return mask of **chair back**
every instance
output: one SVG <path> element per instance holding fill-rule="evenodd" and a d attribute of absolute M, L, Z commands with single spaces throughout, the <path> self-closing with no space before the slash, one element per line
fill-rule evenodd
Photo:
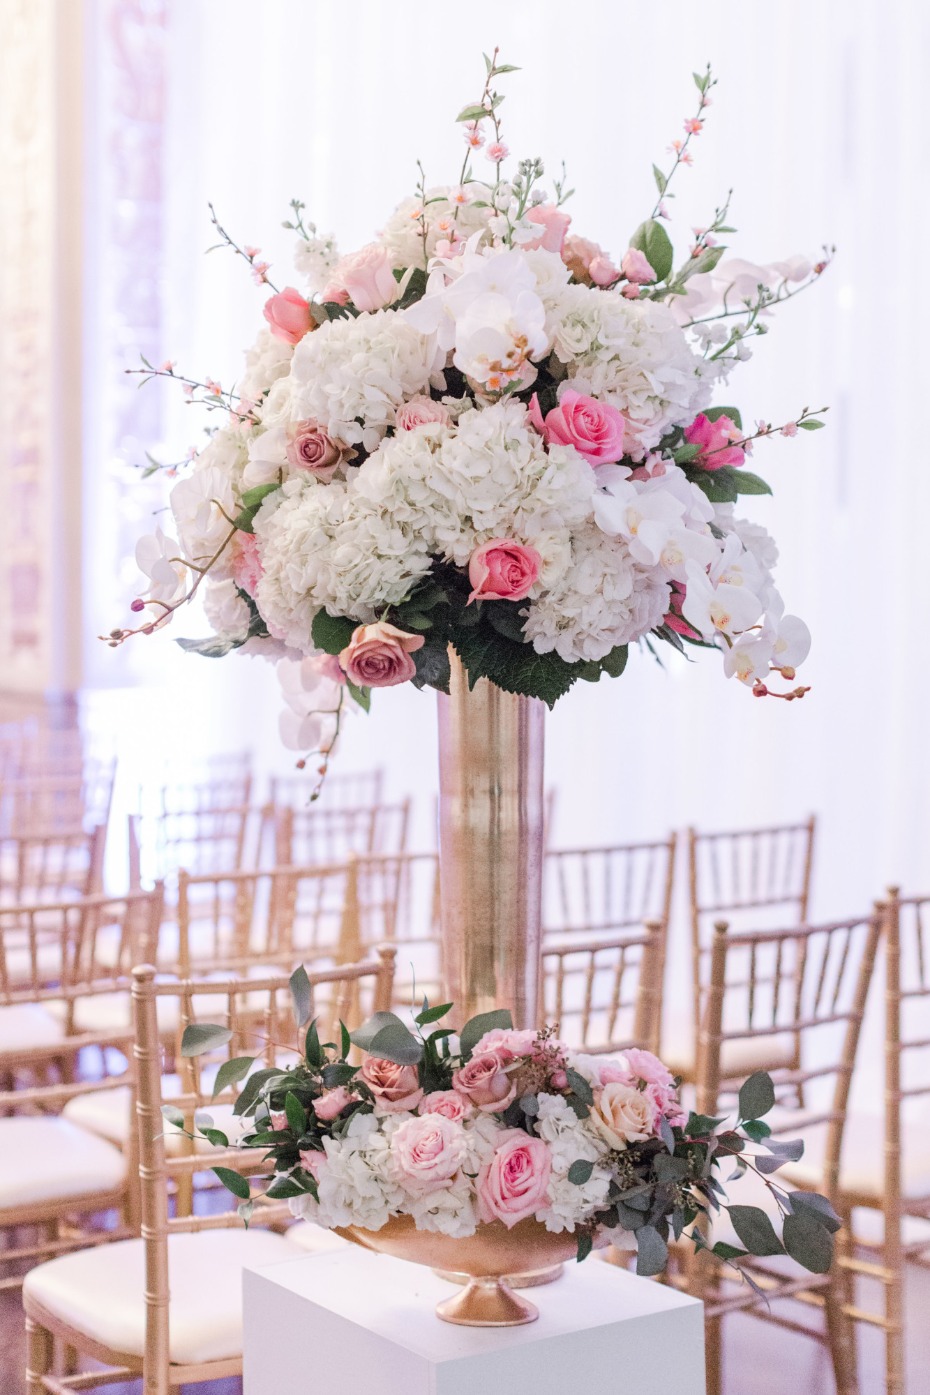
<path fill-rule="evenodd" d="M 92 895 L 101 889 L 106 836 L 105 824 L 89 829 L 76 825 L 71 827 L 28 831 L 20 835 L 0 835 L 0 905 L 12 905 Z"/>
<path fill-rule="evenodd" d="M 204 806 L 198 809 L 129 815 L 130 883 L 134 887 L 156 879 L 173 879 L 182 867 L 194 873 L 210 873 L 258 865 L 260 848 L 267 810 L 247 804 L 223 806 Z"/>
<path fill-rule="evenodd" d="M 667 840 L 622 845 L 560 850 L 550 849 L 545 853 L 543 880 L 543 922 L 545 934 L 559 936 L 576 932 L 593 937 L 641 927 L 647 919 L 667 925 L 670 913 L 676 836 L 674 832 Z"/>
<path fill-rule="evenodd" d="M 352 807 L 331 807 L 320 804 L 305 808 L 277 807 L 274 813 L 275 839 L 275 861 L 280 865 L 331 865 L 346 861 L 354 855 L 400 853 L 406 848 L 411 802 L 405 800 L 396 804 Z"/>
<path fill-rule="evenodd" d="M 193 770 L 188 764 L 182 769 L 165 768 L 162 777 L 163 782 L 158 789 L 155 811 L 163 814 L 194 813 L 205 810 L 226 809 L 250 804 L 253 789 L 252 758 L 248 751 L 213 755 L 198 763 Z M 144 791 L 140 790 L 139 806 L 140 812 L 149 812 L 150 806 Z"/>
<path fill-rule="evenodd" d="M 558 939 L 548 936 L 542 948 L 543 1021 L 558 1028 L 559 1035 L 576 1049 L 592 1053 L 615 1052 L 634 1045 L 658 1053 L 662 1003 L 663 926 L 660 921 L 648 921 L 636 931 L 620 936 L 599 936 L 589 939 L 574 934 Z"/>
<path fill-rule="evenodd" d="M 378 806 L 383 802 L 384 770 L 377 768 L 367 771 L 327 773 L 318 799 L 321 806 L 328 809 L 353 809 Z M 317 785 L 304 774 L 294 776 L 272 776 L 269 781 L 269 803 L 275 806 L 303 809 L 310 806 L 312 793 Z M 317 800 L 312 804 L 317 808 Z"/>
<path fill-rule="evenodd" d="M 0 775 L 0 835 L 5 836 L 73 830 L 107 824 L 111 807 L 117 761 L 88 760 L 79 771 L 36 775 L 16 775 L 6 778 Z"/>
<path fill-rule="evenodd" d="M 211 980 L 157 981 L 155 968 L 144 965 L 133 970 L 133 1013 L 137 1091 L 136 1105 L 142 1232 L 145 1248 L 146 1333 L 143 1384 L 146 1395 L 167 1395 L 169 1388 L 169 1299 L 168 1234 L 243 1225 L 237 1208 L 198 1216 L 183 1207 L 168 1217 L 169 1182 L 175 1182 L 177 1196 L 193 1195 L 193 1177 L 221 1165 L 246 1174 L 268 1173 L 261 1150 L 222 1149 L 190 1150 L 171 1157 L 166 1155 L 162 1109 L 162 1041 L 157 1012 L 162 998 L 174 999 L 180 1019 L 179 1041 L 185 1027 L 198 1021 L 220 1023 L 230 1030 L 229 1044 L 205 1057 L 185 1058 L 177 1054 L 184 1094 L 170 1102 L 191 1130 L 196 1116 L 216 1105 L 209 1085 L 222 1061 L 251 1054 L 269 1065 L 278 1064 L 295 1032 L 287 974 L 273 974 L 247 983 Z M 346 1021 L 352 1027 L 373 1011 L 384 1010 L 390 1002 L 394 951 L 387 947 L 365 962 L 309 973 L 312 1013 L 320 1019 L 320 1037 L 344 1018 L 353 999 L 360 1004 L 359 1019 Z M 291 1218 L 287 1203 L 256 1205 L 251 1225 L 271 1225 Z M 220 1092 L 217 1099 L 234 1099 L 238 1086 Z"/>

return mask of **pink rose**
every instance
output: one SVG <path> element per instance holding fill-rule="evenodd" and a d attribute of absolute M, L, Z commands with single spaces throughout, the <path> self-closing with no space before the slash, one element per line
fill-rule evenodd
<path fill-rule="evenodd" d="M 625 252 L 621 261 L 621 271 L 628 281 L 638 285 L 650 283 L 656 281 L 656 272 L 642 251 L 631 247 Z"/>
<path fill-rule="evenodd" d="M 599 254 L 593 257 L 588 268 L 588 273 L 594 285 L 603 288 L 608 287 L 619 279 L 621 272 L 606 254 Z"/>
<path fill-rule="evenodd" d="M 650 1084 L 655 1084 L 666 1087 L 673 1086 L 675 1078 L 661 1060 L 652 1053 L 643 1049 L 630 1048 L 623 1053 L 628 1067 L 628 1077 Z"/>
<path fill-rule="evenodd" d="M 453 1090 L 433 1092 L 425 1096 L 421 1102 L 418 1111 L 421 1116 L 433 1114 L 446 1118 L 454 1122 L 460 1122 L 470 1114 L 469 1102 L 465 1097 Z"/>
<path fill-rule="evenodd" d="M 320 297 L 323 302 L 333 303 L 341 305 L 346 305 L 349 300 L 348 292 L 342 287 L 330 283 L 323 290 Z"/>
<path fill-rule="evenodd" d="M 285 1130 L 289 1127 L 287 1119 L 286 1112 L 270 1110 L 269 1117 L 272 1130 L 277 1131 L 281 1131 Z"/>
<path fill-rule="evenodd" d="M 423 647 L 424 636 L 406 633 L 387 622 L 380 621 L 373 624 L 360 626 L 353 632 L 349 645 L 338 654 L 338 660 L 348 679 L 358 687 L 380 687 L 391 686 L 410 680 L 416 674 L 416 666 L 410 654 Z"/>
<path fill-rule="evenodd" d="M 467 1139 L 462 1124 L 436 1113 L 412 1117 L 400 1125 L 391 1136 L 391 1156 L 395 1167 L 405 1185 L 416 1191 L 430 1191 L 443 1186 L 459 1172 L 467 1153 Z"/>
<path fill-rule="evenodd" d="M 441 403 L 433 400 L 426 396 L 420 395 L 412 398 L 397 409 L 395 416 L 395 426 L 397 430 L 409 431 L 428 423 L 448 424 L 451 419 L 448 409 Z"/>
<path fill-rule="evenodd" d="M 543 419 L 537 395 L 532 398 L 529 411 L 530 422 L 543 436 L 547 444 L 570 445 L 593 466 L 618 462 L 622 458 L 626 422 L 619 409 L 568 388 L 561 395 L 557 405 Z"/>
<path fill-rule="evenodd" d="M 676 1091 L 673 1087 L 653 1083 L 646 1086 L 644 1094 L 651 1101 L 657 1119 L 663 1115 L 672 1127 L 682 1127 L 686 1121 L 687 1116 L 682 1107 Z"/>
<path fill-rule="evenodd" d="M 529 220 L 543 229 L 541 237 L 521 245 L 527 250 L 539 248 L 562 255 L 567 231 L 572 217 L 552 204 L 540 204 L 531 208 L 526 215 Z"/>
<path fill-rule="evenodd" d="M 627 1083 L 609 1082 L 595 1093 L 595 1101 L 589 1116 L 591 1125 L 612 1149 L 623 1150 L 631 1143 L 647 1140 L 655 1135 L 656 1113 L 653 1103 L 645 1094 Z"/>
<path fill-rule="evenodd" d="M 600 246 L 591 240 L 572 235 L 566 238 L 562 251 L 562 258 L 576 281 L 586 284 L 608 285 L 619 278 L 620 272 Z M 596 283 L 593 271 L 597 271 L 598 279 Z"/>
<path fill-rule="evenodd" d="M 368 1086 L 381 1110 L 388 1113 L 395 1113 L 416 1109 L 425 1093 L 420 1086 L 417 1068 L 413 1065 L 401 1065 L 383 1058 L 367 1056 L 358 1077 Z"/>
<path fill-rule="evenodd" d="M 326 1154 L 319 1150 L 300 1150 L 299 1156 L 302 1167 L 307 1171 L 318 1181 L 327 1162 Z"/>
<path fill-rule="evenodd" d="M 272 334 L 288 343 L 295 345 L 309 332 L 315 327 L 310 311 L 309 302 L 294 289 L 289 287 L 282 292 L 274 295 L 264 305 L 264 316 L 270 327 Z"/>
<path fill-rule="evenodd" d="M 254 534 L 238 531 L 235 538 L 236 548 L 232 563 L 233 577 L 237 587 L 254 597 L 258 583 L 263 574 L 264 570 L 258 551 L 257 539 Z"/>
<path fill-rule="evenodd" d="M 716 470 L 726 465 L 741 466 L 745 459 L 745 451 L 739 446 L 727 443 L 743 440 L 742 433 L 733 420 L 723 414 L 713 422 L 704 414 L 699 414 L 691 425 L 684 430 L 686 442 L 700 446 L 699 454 L 691 461 L 691 465 L 710 471 Z"/>
<path fill-rule="evenodd" d="M 475 1045 L 473 1055 L 495 1050 L 506 1064 L 519 1057 L 531 1055 L 538 1040 L 538 1032 L 534 1029 L 494 1028 L 484 1034 Z"/>
<path fill-rule="evenodd" d="M 473 552 L 469 561 L 468 575 L 473 589 L 468 602 L 478 599 L 519 600 L 526 597 L 538 579 L 543 560 L 534 548 L 506 539 L 496 538 L 488 541 Z"/>
<path fill-rule="evenodd" d="M 546 1207 L 551 1168 L 549 1148 L 542 1140 L 515 1129 L 501 1133 L 499 1144 L 491 1160 L 480 1168 L 476 1185 L 479 1219 L 484 1222 L 501 1220 L 508 1229 Z"/>
<path fill-rule="evenodd" d="M 315 419 L 307 419 L 290 425 L 287 433 L 286 458 L 293 468 L 306 471 L 316 478 L 328 482 L 346 455 L 346 449 L 343 443 L 332 439 Z"/>
<path fill-rule="evenodd" d="M 496 1050 L 487 1050 L 479 1054 L 475 1052 L 467 1063 L 454 1072 L 452 1079 L 453 1089 L 464 1096 L 482 1112 L 490 1113 L 503 1112 L 516 1096 L 516 1085 L 506 1071 L 509 1060 Z"/>
<path fill-rule="evenodd" d="M 355 253 L 342 257 L 333 269 L 331 282 L 326 291 L 326 299 L 337 299 L 331 292 L 343 290 L 359 311 L 373 312 L 393 302 L 397 295 L 398 283 L 394 276 L 389 252 L 382 244 L 370 243 Z"/>
<path fill-rule="evenodd" d="M 358 1100 L 358 1096 L 352 1093 L 344 1086 L 338 1086 L 325 1092 L 313 1102 L 314 1113 L 320 1121 L 328 1122 L 334 1119 L 348 1106 Z"/>

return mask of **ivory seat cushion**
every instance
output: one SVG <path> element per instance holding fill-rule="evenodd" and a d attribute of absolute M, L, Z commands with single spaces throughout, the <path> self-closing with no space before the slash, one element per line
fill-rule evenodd
<path fill-rule="evenodd" d="M 126 1085 L 75 1096 L 67 1102 L 62 1111 L 63 1116 L 73 1123 L 122 1148 L 126 1147 L 133 1124 L 131 1088 Z M 208 1115 L 213 1124 L 206 1125 L 222 1131 L 234 1146 L 244 1134 L 255 1130 L 254 1120 L 234 1116 L 232 1101 L 212 1103 L 197 1111 L 199 1118 Z M 166 1153 L 176 1156 L 185 1152 L 187 1140 L 178 1128 L 167 1120 L 162 1120 Z M 175 1076 L 162 1078 L 163 1099 L 168 1103 L 181 1093 L 179 1079 Z M 213 1146 L 205 1139 L 199 1139 L 195 1145 L 198 1152 L 210 1152 Z"/>
<path fill-rule="evenodd" d="M 844 1132 L 840 1174 L 841 1187 L 852 1195 L 874 1199 L 877 1207 L 884 1201 L 883 1154 L 884 1124 L 881 1116 L 856 1113 L 848 1116 Z M 925 1117 L 921 1125 L 902 1130 L 905 1142 L 902 1152 L 902 1192 L 906 1199 L 918 1200 L 930 1197 L 930 1128 Z M 825 1130 L 817 1129 L 806 1139 L 805 1156 L 796 1163 L 788 1164 L 779 1171 L 776 1178 L 797 1187 L 816 1189 L 822 1187 L 822 1158 Z"/>
<path fill-rule="evenodd" d="M 790 1067 L 793 1063 L 796 1043 L 793 1033 L 784 1032 L 760 1037 L 724 1041 L 721 1051 L 721 1067 L 724 1078 L 731 1079 L 748 1076 L 759 1070 L 771 1070 Z M 663 1061 L 674 1074 L 683 1076 L 687 1080 L 695 1080 L 695 1052 L 693 1036 L 687 1023 L 671 1022 L 663 1035 L 661 1056 Z"/>
<path fill-rule="evenodd" d="M 295 1249 L 284 1237 L 264 1230 L 235 1228 L 168 1236 L 169 1306 L 169 1360 L 176 1364 L 195 1364 L 240 1356 L 242 1349 L 242 1271 L 245 1266 L 262 1266 L 295 1258 Z M 141 1358 L 145 1344 L 144 1241 L 133 1238 L 57 1257 L 32 1269 L 25 1278 L 23 1292 L 27 1313 L 33 1299 L 48 1313 L 115 1352 Z"/>
<path fill-rule="evenodd" d="M 121 1151 L 105 1140 L 62 1117 L 48 1116 L 16 1116 L 0 1118 L 0 1213 L 13 1208 L 112 1192 L 120 1188 L 126 1180 L 126 1159 Z"/>
<path fill-rule="evenodd" d="M 55 1045 L 63 1039 L 65 1034 L 63 1024 L 55 1014 L 39 1003 L 18 1003 L 0 1007 L 0 1057 L 4 1053 L 20 1052 L 36 1048 L 45 1048 Z"/>

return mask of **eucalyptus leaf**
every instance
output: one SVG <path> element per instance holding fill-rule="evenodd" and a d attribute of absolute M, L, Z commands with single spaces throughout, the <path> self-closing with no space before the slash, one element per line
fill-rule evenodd
<path fill-rule="evenodd" d="M 423 1046 L 409 1031 L 402 1022 L 389 1023 L 381 1028 L 372 1039 L 368 1049 L 373 1056 L 383 1058 L 402 1065 L 411 1065 L 419 1063 L 423 1055 Z"/>
<path fill-rule="evenodd" d="M 818 1215 L 814 1209 L 808 1206 L 795 1207 L 794 1211 L 786 1217 L 783 1225 L 784 1247 L 791 1258 L 811 1272 L 819 1274 L 827 1273 L 831 1267 L 834 1247 L 831 1230 L 823 1223 L 824 1218 Z"/>
<path fill-rule="evenodd" d="M 779 1255 L 784 1253 L 784 1247 L 776 1234 L 771 1219 L 760 1207 L 731 1205 L 728 1209 L 730 1220 L 739 1239 L 749 1252 L 758 1257 Z"/>
<path fill-rule="evenodd" d="M 569 1182 L 576 1185 L 582 1185 L 588 1182 L 593 1172 L 594 1164 L 592 1161 L 579 1159 L 572 1163 L 568 1171 L 567 1176 Z"/>
<path fill-rule="evenodd" d="M 593 1246 L 593 1242 L 591 1234 L 587 1231 L 578 1231 L 576 1239 L 576 1258 L 579 1263 L 584 1261 L 591 1253 Z"/>
<path fill-rule="evenodd" d="M 512 1030 L 513 1024 L 512 1015 L 508 1009 L 497 1009 L 474 1016 L 465 1024 L 460 1033 L 460 1050 L 464 1061 L 471 1056 L 477 1042 L 488 1032 L 497 1029 Z"/>
<path fill-rule="evenodd" d="M 212 1169 L 222 1184 L 235 1196 L 246 1202 L 250 1197 L 250 1185 L 247 1179 L 240 1174 L 229 1168 L 217 1166 Z"/>
<path fill-rule="evenodd" d="M 231 1039 L 233 1034 L 231 1030 L 218 1024 L 198 1023 L 190 1023 L 184 1028 L 181 1044 L 181 1055 L 188 1058 L 198 1056 L 226 1045 Z"/>
<path fill-rule="evenodd" d="M 574 1070 L 567 1068 L 566 1073 L 569 1086 L 573 1092 L 584 1104 L 591 1106 L 594 1101 L 593 1093 L 589 1082 L 580 1074 Z"/>
<path fill-rule="evenodd" d="M 642 1226 L 635 1232 L 637 1241 L 637 1256 L 636 1273 L 641 1276 L 652 1277 L 664 1271 L 668 1260 L 668 1247 L 666 1242 L 654 1226 L 647 1224 Z"/>
<path fill-rule="evenodd" d="M 807 1209 L 814 1213 L 821 1224 L 833 1234 L 842 1227 L 842 1221 L 827 1198 L 819 1194 L 805 1191 L 794 1191 L 789 1193 L 789 1199 L 794 1213 Z"/>
<path fill-rule="evenodd" d="M 773 1108 L 775 1103 L 775 1092 L 771 1078 L 765 1071 L 758 1071 L 749 1077 L 743 1084 L 739 1092 L 739 1111 L 741 1119 L 750 1120 L 761 1118 Z"/>
<path fill-rule="evenodd" d="M 176 1107 L 164 1103 L 161 1107 L 161 1113 L 164 1119 L 175 1127 L 181 1129 L 185 1129 L 185 1119 L 182 1111 Z"/>

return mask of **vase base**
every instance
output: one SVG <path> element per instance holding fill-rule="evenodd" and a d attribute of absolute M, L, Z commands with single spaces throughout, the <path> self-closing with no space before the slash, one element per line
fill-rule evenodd
<path fill-rule="evenodd" d="M 541 1286 L 554 1282 L 562 1276 L 565 1267 L 561 1262 L 536 1269 L 506 1275 L 506 1281 L 511 1289 L 523 1289 Z M 459 1285 L 465 1285 L 470 1282 L 471 1276 L 463 1272 L 437 1268 L 433 1271 L 440 1279 Z"/>
<path fill-rule="evenodd" d="M 538 1309 L 513 1291 L 506 1279 L 494 1277 L 480 1278 L 465 1276 L 468 1280 L 461 1292 L 439 1303 L 436 1308 L 437 1317 L 452 1324 L 482 1327 L 505 1327 L 528 1324 L 539 1317 Z"/>

